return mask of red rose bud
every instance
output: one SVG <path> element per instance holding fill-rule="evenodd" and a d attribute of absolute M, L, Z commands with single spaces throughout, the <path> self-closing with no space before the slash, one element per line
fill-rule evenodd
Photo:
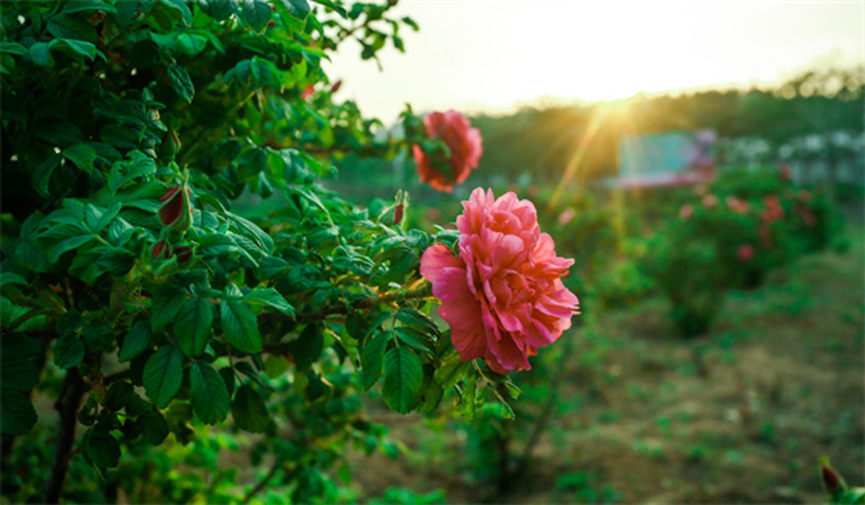
<path fill-rule="evenodd" d="M 168 259 L 167 258 L 171 255 L 170 246 L 164 239 L 155 243 L 152 252 L 152 258 L 155 259 L 159 257 L 159 255 L 164 253 L 164 258 Z"/>
<path fill-rule="evenodd" d="M 820 470 L 821 480 L 826 491 L 833 495 L 843 492 L 847 486 L 842 477 L 829 465 L 828 458 L 824 456 L 820 458 Z"/>
<path fill-rule="evenodd" d="M 394 213 L 393 225 L 395 226 L 400 224 L 402 220 L 404 211 L 404 206 L 402 202 L 396 205 Z"/>
<path fill-rule="evenodd" d="M 161 205 L 159 212 L 160 220 L 164 226 L 168 227 L 175 231 L 184 232 L 192 226 L 193 211 L 190 199 L 190 190 L 186 188 L 185 183 L 181 186 L 177 186 L 170 188 L 166 194 L 160 200 Z"/>
<path fill-rule="evenodd" d="M 183 264 L 189 261 L 192 257 L 192 251 L 191 247 L 185 246 L 180 246 L 175 249 L 175 254 L 177 257 L 178 263 Z"/>
<path fill-rule="evenodd" d="M 340 88 L 342 84 L 342 80 L 338 80 L 337 82 L 333 84 L 330 91 L 332 92 L 330 93 L 336 93 Z"/>

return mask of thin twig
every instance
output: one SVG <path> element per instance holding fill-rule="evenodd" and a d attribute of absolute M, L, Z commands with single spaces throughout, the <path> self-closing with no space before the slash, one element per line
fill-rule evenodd
<path fill-rule="evenodd" d="M 266 476 L 260 481 L 256 485 L 244 498 L 242 502 L 244 504 L 248 503 L 255 495 L 262 491 L 277 474 L 280 469 L 283 468 L 283 461 L 277 457 Z"/>

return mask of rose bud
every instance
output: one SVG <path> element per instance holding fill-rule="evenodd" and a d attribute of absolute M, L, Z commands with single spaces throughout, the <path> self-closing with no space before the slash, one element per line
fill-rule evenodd
<path fill-rule="evenodd" d="M 152 258 L 154 259 L 158 258 L 163 253 L 166 260 L 171 254 L 170 246 L 164 239 L 155 243 L 152 249 Z"/>
<path fill-rule="evenodd" d="M 824 456 L 820 458 L 820 474 L 822 483 L 826 491 L 832 495 L 835 495 L 841 493 L 846 490 L 847 486 L 842 476 L 833 468 L 830 465 L 827 457 Z"/>
<path fill-rule="evenodd" d="M 396 226 L 400 224 L 402 220 L 404 211 L 404 207 L 403 203 L 397 203 L 394 213 L 393 225 Z"/>
<path fill-rule="evenodd" d="M 178 263 L 183 264 L 188 262 L 192 257 L 192 251 L 191 247 L 185 246 L 180 246 L 175 249 L 175 254 L 178 260 Z"/>
<path fill-rule="evenodd" d="M 160 200 L 161 205 L 159 212 L 160 220 L 164 226 L 168 227 L 175 231 L 184 232 L 192 226 L 193 211 L 190 199 L 191 192 L 184 182 L 184 185 L 171 187 L 167 192 Z"/>

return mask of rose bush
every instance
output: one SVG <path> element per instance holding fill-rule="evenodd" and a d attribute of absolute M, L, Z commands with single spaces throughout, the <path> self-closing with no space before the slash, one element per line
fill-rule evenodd
<path fill-rule="evenodd" d="M 429 316 L 435 305 L 430 286 L 419 274 L 420 256 L 433 242 L 450 245 L 459 237 L 443 228 L 433 235 L 406 225 L 407 199 L 401 192 L 394 203 L 362 206 L 322 186 L 322 181 L 336 176 L 335 164 L 350 157 L 392 158 L 420 143 L 446 154 L 451 175 L 442 185 L 460 182 L 481 154 L 479 135 L 451 114 L 429 117 L 429 133 L 409 108 L 402 116 L 406 137 L 388 137 L 381 122 L 363 117 L 355 103 L 333 98 L 340 82 L 332 83 L 320 63 L 346 40 L 360 43 L 362 59 L 374 59 L 387 42 L 402 50 L 401 28 L 418 29 L 411 18 L 392 18 L 393 2 L 347 4 L 339 0 L 209 0 L 111 1 L 91 0 L 71 2 L 25 1 L 3 2 L 0 71 L 2 118 L 2 311 L 2 483 L 4 500 L 12 502 L 248 502 L 263 493 L 296 503 L 331 501 L 333 468 L 348 480 L 347 446 L 395 455 L 384 428 L 366 418 L 361 394 L 370 390 L 396 413 L 430 412 L 440 407 L 446 390 L 459 390 L 458 406 L 469 417 L 502 386 L 515 398 L 519 389 L 484 364 L 462 362 L 446 329 Z M 536 237 L 531 286 L 554 297 L 558 265 L 540 237 Z M 531 318 L 549 326 L 532 334 L 530 345 L 564 328 L 556 302 L 540 297 Z M 249 467 L 216 470 L 219 451 L 231 444 L 249 456 Z M 195 455 L 177 465 L 179 447 Z M 37 415 L 36 401 L 57 412 Z M 235 432 L 257 433 L 257 437 L 224 438 Z"/>

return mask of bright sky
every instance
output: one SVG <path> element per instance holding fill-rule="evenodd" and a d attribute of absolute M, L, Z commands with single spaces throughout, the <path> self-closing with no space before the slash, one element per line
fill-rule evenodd
<path fill-rule="evenodd" d="M 365 114 L 390 123 L 409 101 L 416 112 L 454 108 L 467 112 L 504 112 L 538 98 L 553 99 L 609 100 L 629 97 L 637 93 L 771 82 L 817 64 L 852 64 L 865 62 L 865 1 L 838 1 L 696 0 L 672 2 L 605 0 L 401 0 L 392 13 L 412 17 L 421 27 L 420 33 L 400 26 L 407 53 L 399 53 L 390 45 L 380 53 L 384 71 L 380 72 L 373 61 L 360 61 L 358 44 L 347 43 L 341 53 L 334 56 L 328 72 L 335 79 L 345 79 L 338 97 L 355 99 Z"/>

